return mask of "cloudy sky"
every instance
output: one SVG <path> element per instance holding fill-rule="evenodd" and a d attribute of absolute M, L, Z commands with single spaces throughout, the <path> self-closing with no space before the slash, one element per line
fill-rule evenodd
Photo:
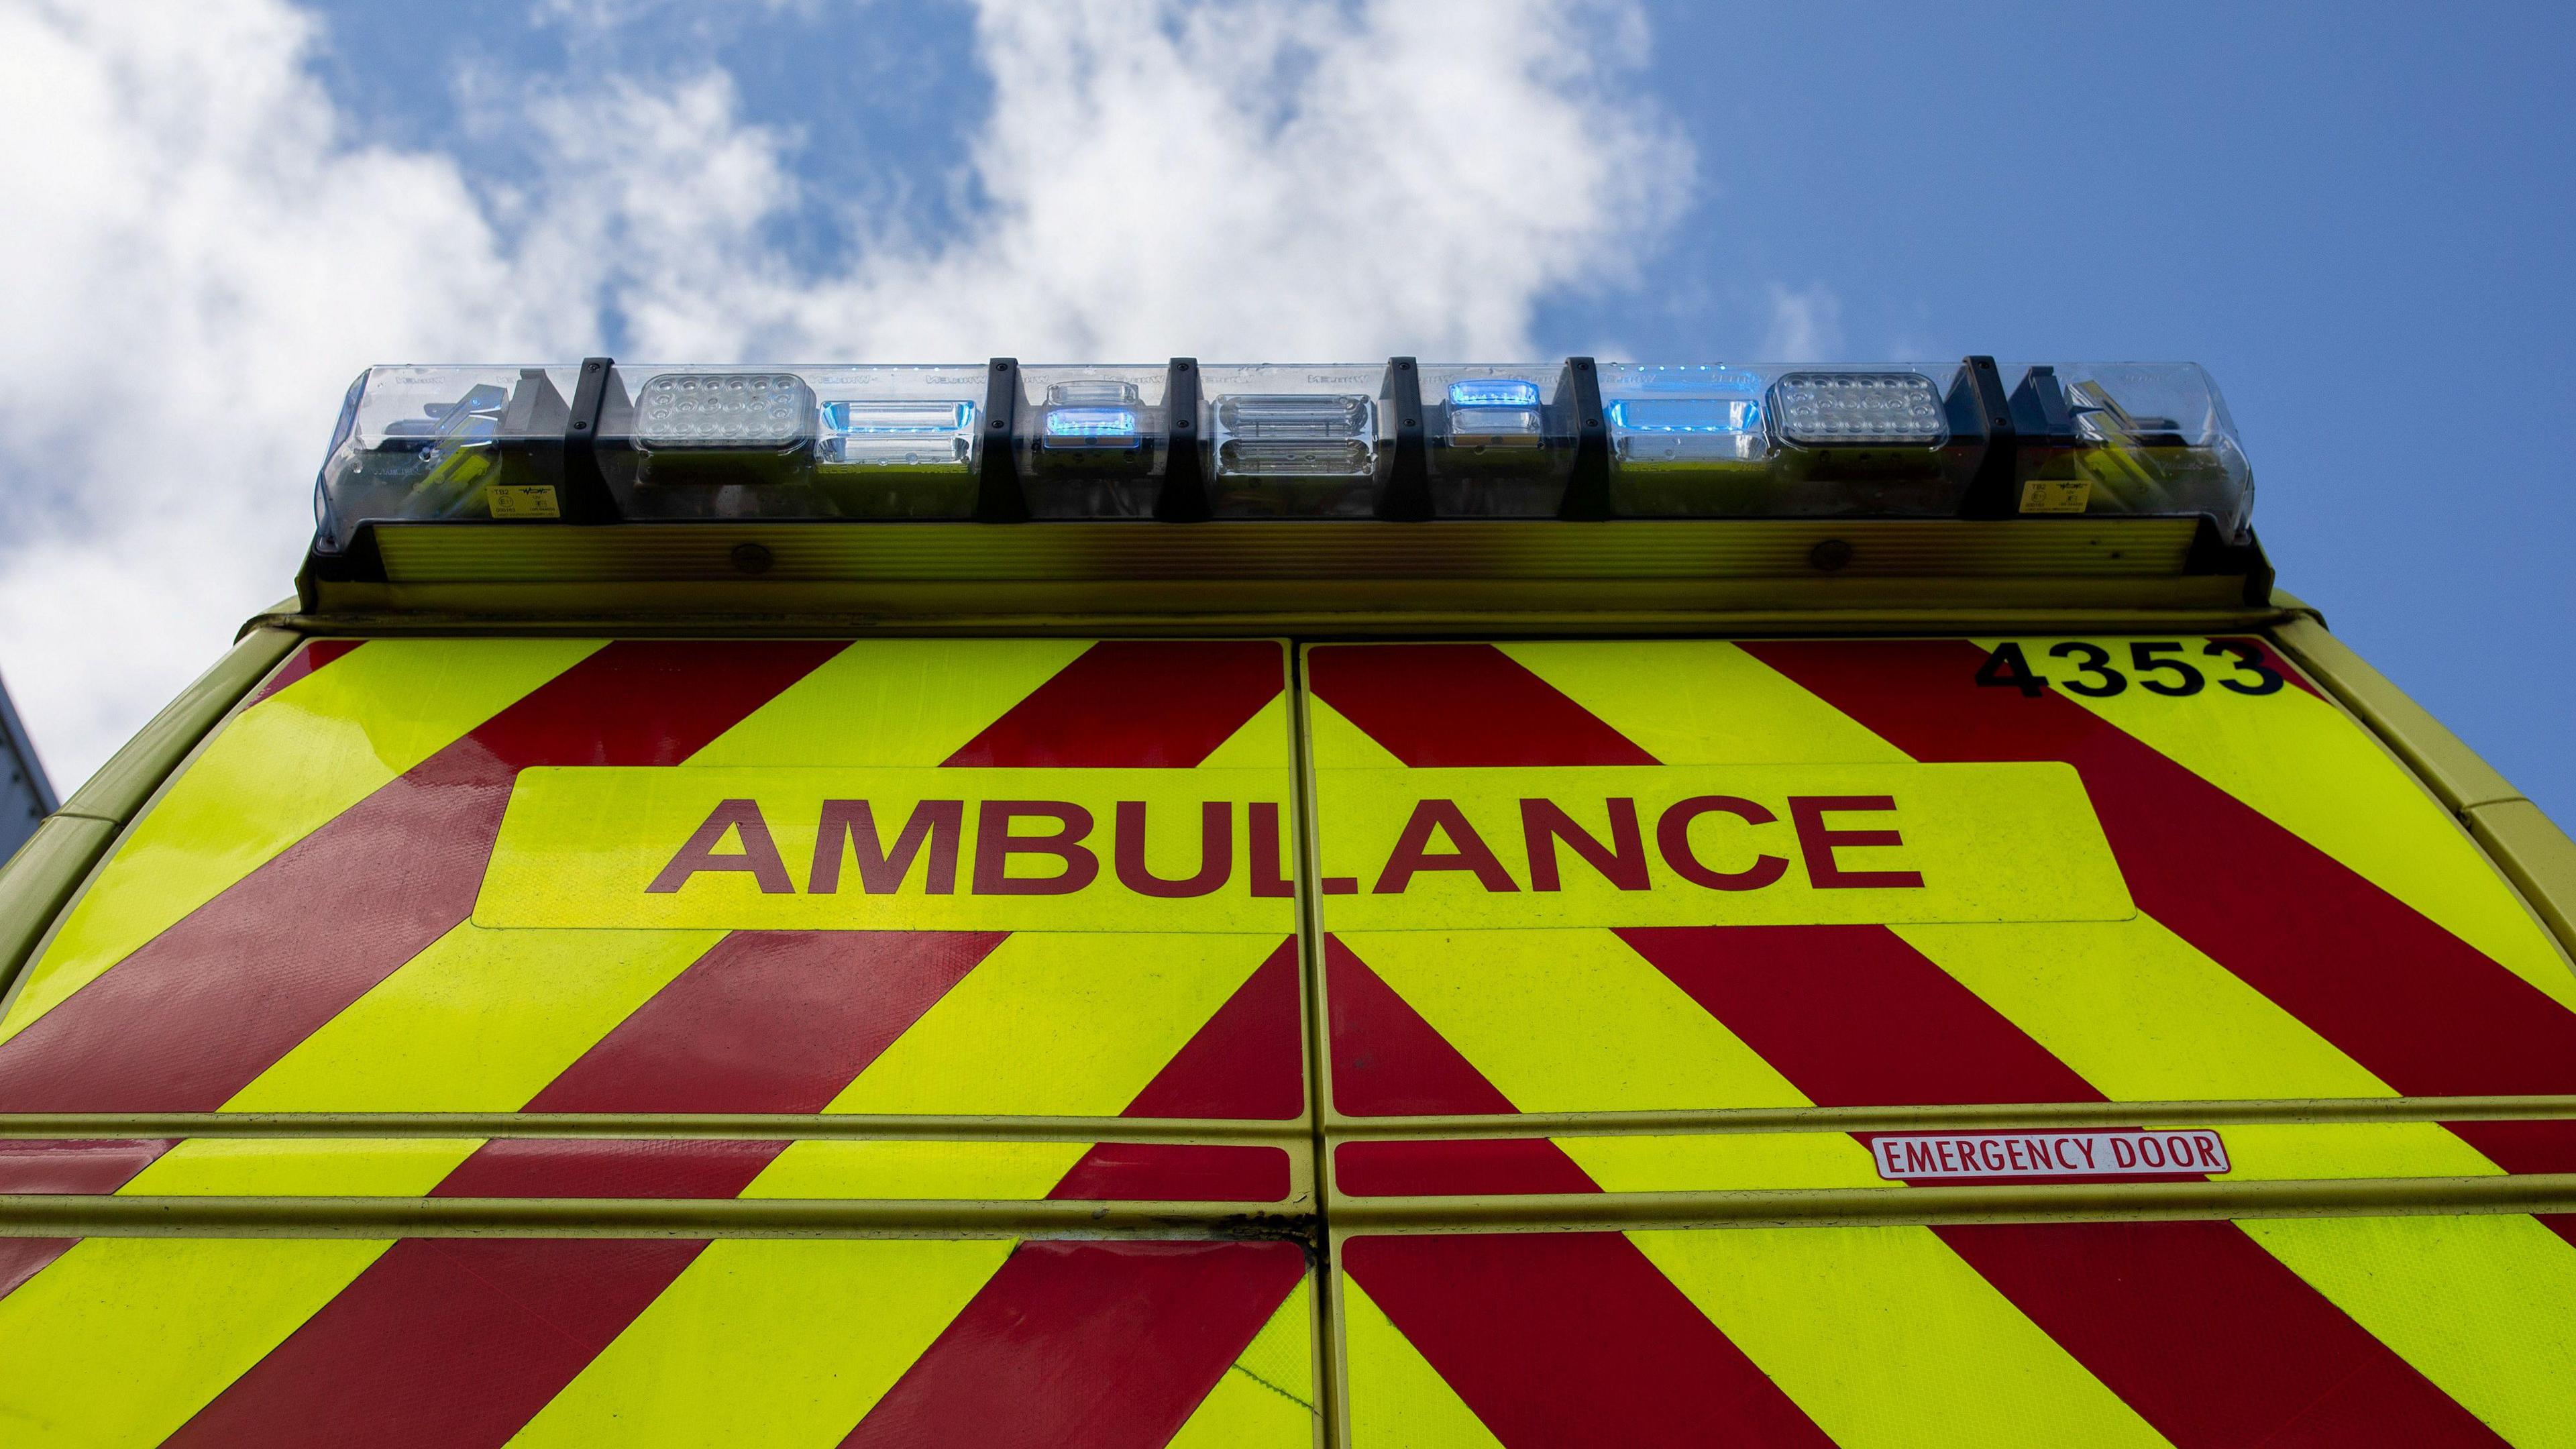
<path fill-rule="evenodd" d="M 0 0 L 0 365 L 0 669 L 64 794 L 223 646 L 242 617 L 285 593 L 307 531 L 310 481 L 346 380 L 368 362 L 632 357 L 734 359 L 1514 357 L 1580 351 L 1653 360 L 2188 358 L 2209 364 L 2228 394 L 2260 481 L 2256 520 L 2289 585 L 2564 821 L 2576 817 L 2570 527 L 2576 520 L 2576 366 L 2569 358 L 2576 28 L 2565 6 L 2026 5 L 1968 26 L 1952 7 L 1570 0 L 982 0 L 644 0 L 292 5 L 285 0 Z"/>

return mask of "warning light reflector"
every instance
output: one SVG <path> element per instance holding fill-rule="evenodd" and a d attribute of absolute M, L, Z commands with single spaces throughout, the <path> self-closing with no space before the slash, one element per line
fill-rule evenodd
<path fill-rule="evenodd" d="M 1453 382 L 1448 389 L 1448 405 L 1454 409 L 1535 409 L 1540 404 L 1540 392 L 1535 384 L 1525 380 L 1501 378 L 1477 378 Z"/>
<path fill-rule="evenodd" d="M 1218 473 L 1257 477 L 1364 477 L 1373 469 L 1373 405 L 1370 397 L 1351 395 L 1265 394 L 1219 397 L 1212 408 Z"/>
<path fill-rule="evenodd" d="M 1784 375 L 1772 388 L 1773 415 L 1785 441 L 1814 448 L 1841 445 L 1939 445 L 1947 434 L 1941 394 L 1930 378 L 1917 373 L 1803 372 Z"/>
<path fill-rule="evenodd" d="M 649 379 L 636 403 L 636 437 L 645 448 L 784 448 L 806 438 L 813 410 L 813 394 L 801 378 L 791 374 L 662 374 Z"/>
<path fill-rule="evenodd" d="M 1045 433 L 1050 445 L 1097 445 L 1134 446 L 1140 437 L 1136 412 L 1129 408 L 1087 407 L 1053 407 L 1047 413 Z"/>
<path fill-rule="evenodd" d="M 977 406 L 968 401 L 836 400 L 823 403 L 816 461 L 823 467 L 964 468 L 972 462 Z"/>

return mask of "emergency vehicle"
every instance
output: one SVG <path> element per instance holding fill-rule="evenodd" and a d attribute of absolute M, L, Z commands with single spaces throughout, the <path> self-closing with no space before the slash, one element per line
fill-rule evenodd
<path fill-rule="evenodd" d="M 2250 525 L 2252 476 L 2216 387 L 2189 364 L 1359 365 L 402 366 L 360 376 L 331 437 L 298 588 L 42 825 L 0 882 L 0 1440 L 12 1445 L 1430 1446 L 2576 1444 L 2576 845 L 2277 587 Z"/>

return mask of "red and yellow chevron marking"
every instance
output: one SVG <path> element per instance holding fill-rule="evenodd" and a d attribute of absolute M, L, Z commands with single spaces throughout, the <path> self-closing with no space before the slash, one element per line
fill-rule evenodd
<path fill-rule="evenodd" d="M 2576 1441 L 2576 1251 L 2525 1216 L 2373 1218 L 1350 1235 L 1337 1246 L 1343 1370 L 1351 1445 L 1946 1445 L 2563 1444 Z"/>
<path fill-rule="evenodd" d="M 306 647 L 216 735 L 139 822 L 24 976 L 0 1021 L 0 1111 L 859 1113 L 1295 1120 L 1304 1110 L 1301 1002 L 1283 833 L 1290 747 L 1284 648 L 1264 641 L 375 641 Z M 566 841 L 528 784 L 604 777 L 676 781 L 671 798 L 776 803 L 777 831 L 749 815 L 654 844 L 628 919 L 600 907 L 550 928 L 478 923 L 502 865 L 494 844 L 525 822 L 547 872 L 587 868 L 632 840 Z M 906 819 L 843 816 L 838 853 L 777 854 L 795 816 L 892 781 Z M 858 902 L 843 916 L 727 919 L 726 891 Z M 1085 893 L 1169 894 L 1169 908 L 1102 913 Z M 921 783 L 946 774 L 958 783 L 947 806 Z M 1244 794 L 1246 778 L 1273 782 L 1267 803 Z M 1174 818 L 1205 793 L 1209 820 Z M 870 903 L 911 901 L 891 919 Z"/>
<path fill-rule="evenodd" d="M 13 1445 L 513 1445 L 758 1443 L 764 1445 L 1311 1446 L 1317 1430 L 1314 1312 L 1304 1251 L 1294 1243 L 887 1239 L 413 1238 L 409 1239 L 89 1237 L 0 1301 L 0 1414 Z"/>
<path fill-rule="evenodd" d="M 380 1139 L 257 1137 L 139 1140 L 0 1140 L 0 1194 L 113 1194 L 128 1197 L 405 1197 L 1015 1202 L 1045 1200 L 1185 1202 L 1294 1205 L 1306 1201 L 1298 1158 L 1278 1146 L 1220 1143 L 897 1138 L 754 1139 L 409 1137 Z"/>
<path fill-rule="evenodd" d="M 1400 896 L 1353 877 L 1323 880 L 1331 1107 L 1343 1117 L 1928 1104 L 2571 1093 L 2576 1087 L 2576 981 L 2554 944 L 2464 834 L 2373 740 L 2258 643 L 2174 640 L 2222 682 L 2178 698 L 2136 687 L 2103 699 L 1979 684 L 1993 640 L 1321 645 L 1307 652 L 1323 858 L 1334 861 L 1334 773 L 1417 769 L 1444 783 L 1471 771 L 1583 780 L 1591 792 L 1543 844 L 1586 893 L 1562 921 L 1533 868 L 1538 827 L 1457 796 L 1473 849 L 1445 822 L 1421 831 L 1410 859 L 1443 881 L 1447 902 L 1412 930 L 1386 898 L 1352 912 L 1340 896 Z M 1973 853 L 1916 854 L 1873 837 L 1903 815 L 1847 792 L 1861 765 L 1887 779 L 1970 766 L 2071 769 L 2135 910 L 2085 916 L 2056 900 L 2018 920 L 1956 892 L 1940 910 L 1863 919 L 1737 902 L 1839 870 L 1853 898 L 1912 896 L 1901 875 L 1973 874 L 1993 863 Z M 1635 770 L 1634 802 L 1662 803 L 1653 766 L 1676 767 L 1703 793 L 1716 766 L 1744 768 L 1738 803 L 1689 815 L 1674 846 L 1651 813 L 1628 839 L 1599 782 Z M 1601 915 L 1638 884 L 1699 902 L 1697 924 L 1641 904 L 1622 926 Z M 2499 1123 L 2452 1129 L 2504 1170 L 2531 1171 Z M 1505 930 L 1458 925 L 1458 894 L 1483 889 Z M 1810 768 L 1836 804 L 1798 818 L 1796 772 Z M 1668 867 L 1676 849 L 1720 880 L 1684 885 Z M 2014 871 L 2044 872 L 2045 852 L 2003 862 Z M 2114 659 L 2124 640 L 2072 641 Z M 2025 655 L 2045 663 L 2058 641 L 2030 640 Z M 1659 859 L 1651 878 L 1615 879 Z"/>

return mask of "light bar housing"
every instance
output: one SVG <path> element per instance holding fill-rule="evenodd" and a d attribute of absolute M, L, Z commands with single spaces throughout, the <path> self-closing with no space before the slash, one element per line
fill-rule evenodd
<path fill-rule="evenodd" d="M 2246 537 L 2253 481 L 2222 398 L 2203 370 L 2189 363 L 1998 364 L 1975 356 L 1960 362 L 1840 366 L 1555 362 L 1091 365 L 663 365 L 624 363 L 369 368 L 350 388 L 316 487 L 316 555 L 340 554 L 370 524 L 474 520 L 526 524 L 699 520 L 1189 521 L 1203 519 L 1997 518 L 2052 515 L 2205 517 L 2230 544 Z"/>

